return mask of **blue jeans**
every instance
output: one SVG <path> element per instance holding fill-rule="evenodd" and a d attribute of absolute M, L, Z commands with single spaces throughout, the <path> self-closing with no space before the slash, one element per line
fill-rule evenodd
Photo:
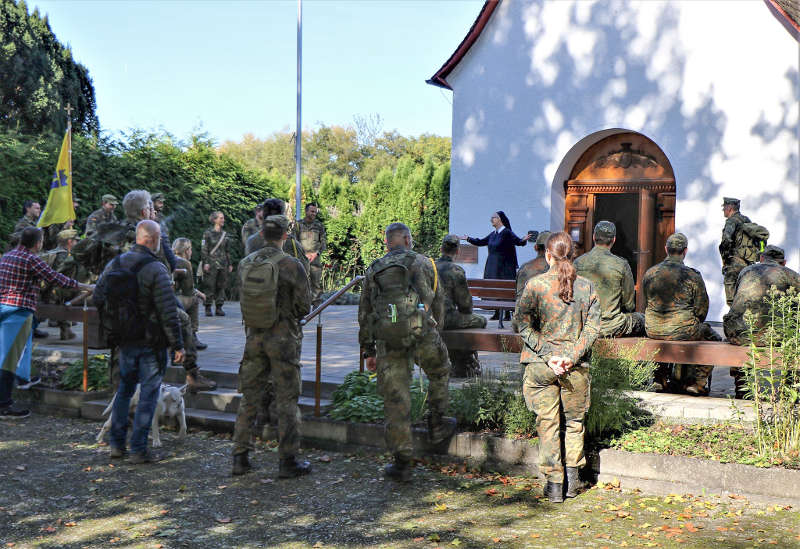
<path fill-rule="evenodd" d="M 112 422 L 110 434 L 110 446 L 125 450 L 130 400 L 136 389 L 137 382 L 141 385 L 138 405 L 135 412 L 130 446 L 133 453 L 145 453 L 147 449 L 147 441 L 160 390 L 164 372 L 161 365 L 166 364 L 166 349 L 155 351 L 148 347 L 120 346 L 119 362 L 121 379 L 112 410 Z"/>

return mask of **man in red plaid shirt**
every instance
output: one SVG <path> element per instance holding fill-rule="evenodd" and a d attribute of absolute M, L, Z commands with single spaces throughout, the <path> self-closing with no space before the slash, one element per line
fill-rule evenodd
<path fill-rule="evenodd" d="M 78 282 L 55 271 L 35 254 L 41 250 L 43 243 L 43 231 L 35 227 L 27 227 L 22 232 L 19 245 L 0 258 L 0 367 L 0 419 L 26 417 L 30 411 L 14 408 L 11 395 L 19 368 L 27 374 L 30 370 L 30 336 L 33 316 L 38 302 L 39 290 L 42 282 L 67 288 L 91 291 L 93 287 Z"/>

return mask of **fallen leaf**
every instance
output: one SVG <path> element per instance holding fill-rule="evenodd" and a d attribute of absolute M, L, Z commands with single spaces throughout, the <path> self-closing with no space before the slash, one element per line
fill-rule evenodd
<path fill-rule="evenodd" d="M 500 543 L 502 541 L 501 538 L 492 538 L 492 541 L 495 543 Z"/>
<path fill-rule="evenodd" d="M 436 504 L 434 508 L 437 511 L 444 511 L 448 509 L 447 505 L 442 503 L 443 504 Z"/>
<path fill-rule="evenodd" d="M 412 541 L 417 542 L 423 542 L 425 538 L 423 537 L 417 537 L 412 539 L 414 540 Z"/>
<path fill-rule="evenodd" d="M 698 530 L 699 529 L 692 524 L 694 523 L 688 522 L 683 526 L 687 529 L 686 530 L 692 533 L 696 533 Z"/>
<path fill-rule="evenodd" d="M 492 496 L 497 495 L 498 493 L 497 489 L 491 488 L 486 491 L 486 492 L 487 495 Z"/>
<path fill-rule="evenodd" d="M 440 537 L 438 534 L 434 533 L 435 534 L 431 534 L 427 539 L 430 541 L 432 541 L 436 542 L 440 541 Z"/>
<path fill-rule="evenodd" d="M 65 527 L 73 527 L 77 526 L 77 523 L 75 522 L 70 521 L 70 522 L 63 523 Z"/>
<path fill-rule="evenodd" d="M 168 514 L 169 511 L 165 509 L 163 509 L 158 512 L 162 515 L 164 515 Z"/>
<path fill-rule="evenodd" d="M 43 532 L 50 533 L 56 532 L 56 528 L 52 526 L 46 526 L 48 527 L 44 527 L 41 529 Z"/>
<path fill-rule="evenodd" d="M 319 461 L 323 463 L 330 463 L 331 461 L 331 460 L 330 456 L 326 455 L 323 455 L 319 457 L 318 460 Z"/>
<path fill-rule="evenodd" d="M 530 535 L 531 538 L 536 539 L 540 538 L 541 537 L 540 534 L 536 533 L 534 533 Z"/>
<path fill-rule="evenodd" d="M 24 471 L 26 470 L 26 466 L 24 465 L 18 465 L 17 467 L 16 465 L 16 470 L 19 471 Z"/>
<path fill-rule="evenodd" d="M 457 538 L 456 538 L 451 541 L 451 545 L 455 546 L 457 547 L 461 545 L 461 541 Z"/>
<path fill-rule="evenodd" d="M 231 523 L 233 519 L 226 517 L 223 518 L 216 518 L 215 520 L 220 523 L 225 524 Z"/>

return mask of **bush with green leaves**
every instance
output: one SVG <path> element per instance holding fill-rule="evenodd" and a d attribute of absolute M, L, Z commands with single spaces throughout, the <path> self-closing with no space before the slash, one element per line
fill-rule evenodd
<path fill-rule="evenodd" d="M 333 404 L 328 416 L 336 420 L 365 423 L 381 422 L 384 418 L 384 398 L 378 394 L 376 374 L 355 371 L 346 375 L 343 383 L 333 392 Z M 411 421 L 415 422 L 421 419 L 424 414 L 428 390 L 428 382 L 416 376 L 412 381 L 410 388 L 411 396 Z"/>
<path fill-rule="evenodd" d="M 109 367 L 109 355 L 103 354 L 98 354 L 89 357 L 88 366 L 88 390 L 93 391 L 101 391 L 110 388 Z M 67 368 L 63 373 L 61 378 L 60 387 L 65 390 L 78 390 L 82 389 L 83 383 L 83 375 L 84 365 L 83 360 L 75 360 L 69 364 Z"/>

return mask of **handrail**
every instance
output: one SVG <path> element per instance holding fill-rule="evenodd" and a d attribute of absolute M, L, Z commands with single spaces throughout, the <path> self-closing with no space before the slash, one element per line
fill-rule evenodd
<path fill-rule="evenodd" d="M 333 294 L 309 314 L 299 321 L 300 325 L 303 326 L 320 314 L 324 309 L 333 304 L 339 297 L 356 284 L 360 282 L 365 278 L 362 274 L 355 277 L 347 284 Z"/>

